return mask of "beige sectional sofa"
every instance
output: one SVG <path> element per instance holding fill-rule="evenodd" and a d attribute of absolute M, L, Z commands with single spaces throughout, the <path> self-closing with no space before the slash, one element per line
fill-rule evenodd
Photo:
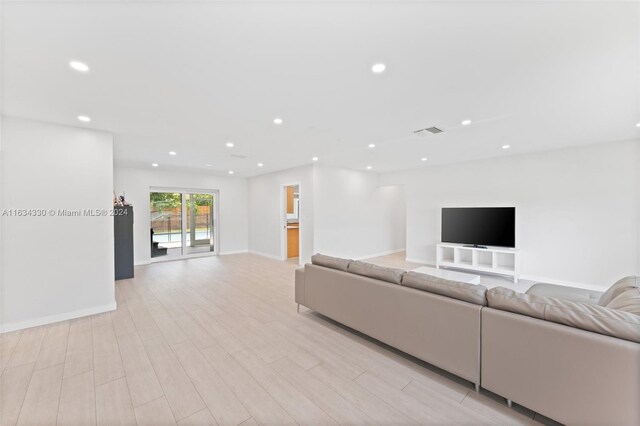
<path fill-rule="evenodd" d="M 525 295 L 500 286 L 489 290 L 481 286 L 445 280 L 427 275 L 316 254 L 311 263 L 296 271 L 295 297 L 297 303 L 476 384 L 517 403 L 565 424 L 640 425 L 640 287 L 638 277 L 627 277 L 603 293 L 546 284 L 535 284 Z"/>

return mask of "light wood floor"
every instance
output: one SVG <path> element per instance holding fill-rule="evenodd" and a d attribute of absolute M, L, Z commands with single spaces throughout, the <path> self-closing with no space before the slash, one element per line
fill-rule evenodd
<path fill-rule="evenodd" d="M 400 353 L 304 309 L 296 313 L 293 282 L 296 265 L 245 254 L 160 263 L 136 268 L 136 279 L 116 282 L 117 311 L 1 335 L 0 339 L 1 425 L 66 424 L 70 425 L 167 424 L 193 425 L 198 424 L 415 424 L 498 425 L 537 424 L 534 413 L 521 408 L 508 409 L 501 398 L 484 392 L 477 395 L 472 385 Z M 392 257 L 376 261 L 397 263 L 399 258 Z"/>

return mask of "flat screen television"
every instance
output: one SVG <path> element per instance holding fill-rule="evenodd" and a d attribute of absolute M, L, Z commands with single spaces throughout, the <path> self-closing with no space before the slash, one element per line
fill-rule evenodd
<path fill-rule="evenodd" d="M 470 208 L 442 208 L 442 226 L 441 239 L 443 243 L 456 243 L 481 247 L 486 246 L 493 246 L 515 248 L 515 207 L 472 207 Z"/>

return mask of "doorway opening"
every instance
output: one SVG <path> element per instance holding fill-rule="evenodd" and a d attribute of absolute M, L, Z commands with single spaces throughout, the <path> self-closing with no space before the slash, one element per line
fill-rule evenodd
<path fill-rule="evenodd" d="M 300 215 L 300 188 L 299 184 L 282 185 L 282 198 L 283 202 L 282 207 L 283 231 L 282 241 L 283 243 L 283 259 L 293 261 L 299 264 L 300 254 L 300 228 L 301 224 Z"/>
<path fill-rule="evenodd" d="M 151 255 L 152 260 L 164 260 L 208 254 L 217 254 L 217 191 L 189 191 L 155 190 L 150 192 L 150 233 Z"/>

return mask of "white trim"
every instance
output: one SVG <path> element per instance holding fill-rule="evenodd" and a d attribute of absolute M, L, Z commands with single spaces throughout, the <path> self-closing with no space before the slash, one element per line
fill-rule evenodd
<path fill-rule="evenodd" d="M 185 257 L 187 255 L 186 251 L 187 245 L 186 237 L 187 231 L 187 225 L 188 223 L 187 219 L 186 192 L 181 192 L 181 228 L 180 232 L 181 238 L 181 257 Z M 192 221 L 192 226 L 194 223 Z"/>
<path fill-rule="evenodd" d="M 134 262 L 134 266 L 141 266 L 148 265 L 152 262 L 149 260 L 145 261 Z"/>
<path fill-rule="evenodd" d="M 250 251 L 247 249 L 243 249 L 245 250 L 241 250 L 229 251 L 221 252 L 220 255 L 227 255 L 240 254 L 247 253 Z"/>
<path fill-rule="evenodd" d="M 283 261 L 282 260 L 279 256 L 266 253 L 252 250 L 248 250 L 248 253 L 261 256 L 264 257 L 277 260 L 279 261 Z"/>
<path fill-rule="evenodd" d="M 81 317 L 117 310 L 117 302 L 111 304 L 59 314 L 23 321 L 5 324 L 0 326 L 0 334 L 13 331 L 49 324 Z"/>
<path fill-rule="evenodd" d="M 390 250 L 388 251 L 371 254 L 366 255 L 362 256 L 353 257 L 354 260 L 360 260 L 369 258 L 378 257 L 389 255 L 405 251 L 406 249 L 407 248 L 402 248 L 400 249 Z"/>

